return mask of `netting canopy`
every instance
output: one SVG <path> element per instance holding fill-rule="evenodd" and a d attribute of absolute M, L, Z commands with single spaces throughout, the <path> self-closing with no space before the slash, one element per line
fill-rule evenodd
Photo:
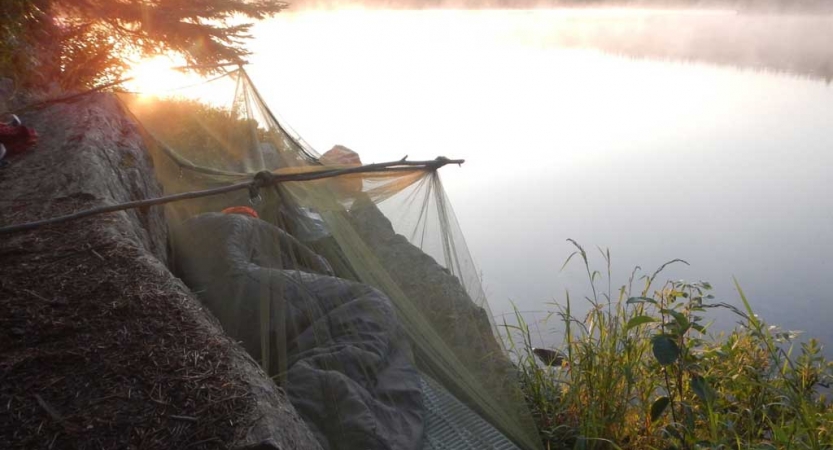
<path fill-rule="evenodd" d="M 280 182 L 257 188 L 173 203 L 165 208 L 171 236 L 172 268 L 216 317 L 229 335 L 238 340 L 286 392 L 291 402 L 325 449 L 512 448 L 537 449 L 541 444 L 511 363 L 499 338 L 477 273 L 437 171 L 447 160 L 361 166 L 360 155 L 340 145 L 321 155 L 287 129 L 268 109 L 243 68 L 199 86 L 199 91 L 159 99 L 124 93 L 120 98 L 141 126 L 166 194 L 194 191 L 246 181 L 265 171 L 276 176 L 312 174 L 322 178 Z"/>

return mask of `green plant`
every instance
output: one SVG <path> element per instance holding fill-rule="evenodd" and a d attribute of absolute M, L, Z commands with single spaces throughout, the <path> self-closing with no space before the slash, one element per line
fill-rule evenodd
<path fill-rule="evenodd" d="M 632 448 L 724 449 L 773 448 L 817 449 L 833 448 L 833 409 L 821 392 L 833 375 L 833 367 L 822 355 L 821 345 L 812 339 L 798 345 L 794 334 L 767 325 L 757 317 L 739 286 L 742 309 L 714 300 L 708 282 L 669 281 L 656 288 L 656 279 L 669 264 L 685 262 L 674 259 L 649 276 L 637 277 L 638 267 L 614 295 L 611 287 L 610 252 L 600 251 L 607 267 L 606 275 L 591 269 L 586 250 L 571 240 L 577 249 L 565 262 L 565 267 L 575 255 L 582 259 L 590 285 L 590 312 L 583 318 L 575 317 L 569 291 L 553 315 L 563 324 L 564 343 L 560 351 L 566 356 L 561 367 L 545 367 L 533 357 L 531 331 L 520 313 L 516 312 L 517 325 L 504 323 L 510 346 L 518 365 L 525 394 L 547 448 L 605 449 Z M 705 318 L 707 311 L 717 307 L 739 317 L 741 325 L 727 333 L 711 334 Z M 637 292 L 633 286 L 636 281 L 644 283 Z M 599 286 L 607 276 L 606 291 Z"/>

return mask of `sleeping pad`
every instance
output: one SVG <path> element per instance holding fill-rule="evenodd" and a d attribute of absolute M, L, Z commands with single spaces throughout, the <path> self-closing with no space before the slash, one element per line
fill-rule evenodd
<path fill-rule="evenodd" d="M 281 229 L 262 220 L 238 214 L 205 213 L 189 219 L 174 230 L 174 251 L 175 271 L 219 320 L 228 334 L 241 342 L 253 358 L 261 357 L 260 309 L 263 303 L 269 304 L 270 333 L 286 333 L 287 396 L 325 449 L 420 449 L 422 444 L 424 410 L 419 375 L 412 363 L 411 350 L 388 297 L 372 287 L 332 276 L 327 262 Z M 270 361 L 276 361 L 276 351 L 270 351 Z"/>

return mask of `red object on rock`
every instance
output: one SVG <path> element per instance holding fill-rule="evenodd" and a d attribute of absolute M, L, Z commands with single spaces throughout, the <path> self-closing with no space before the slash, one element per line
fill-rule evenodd
<path fill-rule="evenodd" d="M 24 152 L 28 150 L 37 143 L 38 135 L 34 129 L 21 125 L 13 125 L 0 123 L 0 142 L 7 150 L 9 155 L 16 155 Z"/>

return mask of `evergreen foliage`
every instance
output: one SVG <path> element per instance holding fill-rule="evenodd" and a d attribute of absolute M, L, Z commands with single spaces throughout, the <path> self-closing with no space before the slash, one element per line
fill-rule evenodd
<path fill-rule="evenodd" d="M 36 85 L 57 81 L 65 88 L 76 88 L 118 78 L 125 69 L 124 55 L 138 57 L 170 52 L 182 55 L 189 65 L 202 66 L 201 73 L 216 71 L 216 64 L 243 62 L 248 54 L 243 45 L 249 37 L 250 22 L 274 15 L 288 6 L 280 0 L 4 0 L 0 16 L 0 73 L 17 77 L 21 84 Z"/>

